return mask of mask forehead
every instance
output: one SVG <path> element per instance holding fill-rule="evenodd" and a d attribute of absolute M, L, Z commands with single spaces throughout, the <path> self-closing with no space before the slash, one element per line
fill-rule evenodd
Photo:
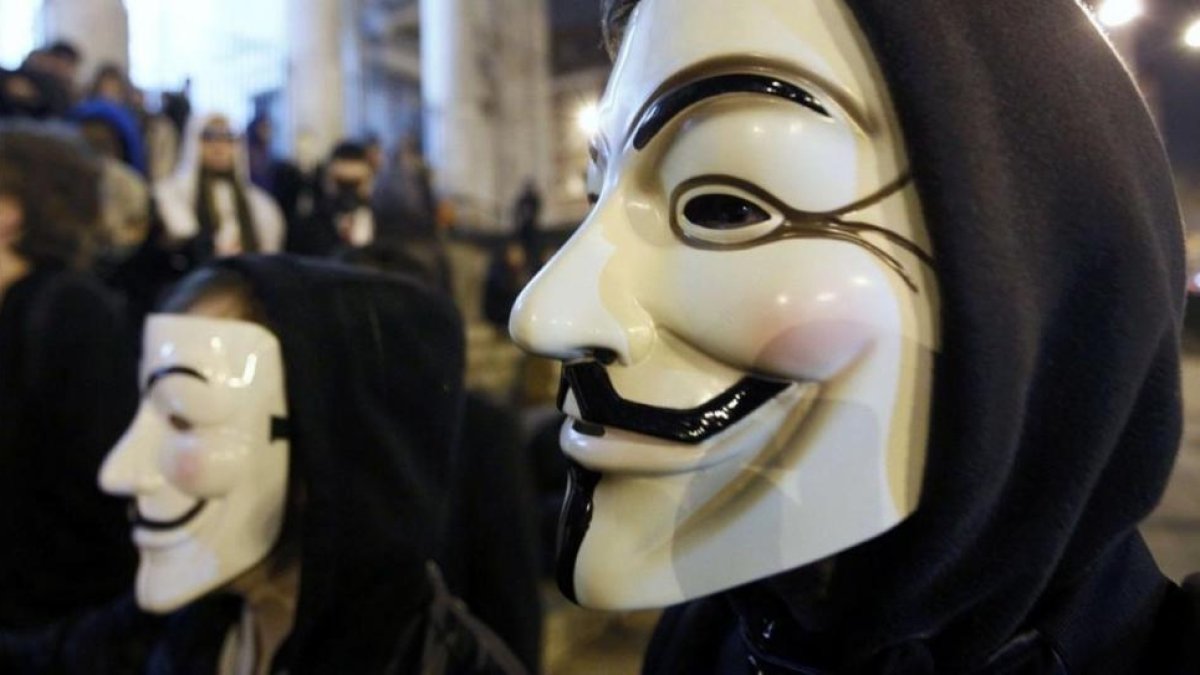
<path fill-rule="evenodd" d="M 261 325 L 245 321 L 178 315 L 151 315 L 146 324 L 142 368 L 142 383 L 164 368 L 183 366 L 196 370 L 213 384 L 239 388 L 252 385 L 256 381 L 258 360 L 264 351 L 279 352 L 279 346 L 276 337 Z"/>
<path fill-rule="evenodd" d="M 656 0 L 641 3 L 633 16 L 601 107 L 601 129 L 608 143 L 615 145 L 626 140 L 625 136 L 646 103 L 659 87 L 678 73 L 700 64 L 742 58 L 778 64 L 806 82 L 841 106 L 854 121 L 871 132 L 889 124 L 887 94 L 870 48 L 864 43 L 848 9 L 838 0 L 749 0 L 735 4 L 724 0 Z"/>

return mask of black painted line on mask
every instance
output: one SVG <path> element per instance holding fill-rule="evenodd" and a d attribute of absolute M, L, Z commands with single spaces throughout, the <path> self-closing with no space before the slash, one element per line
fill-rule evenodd
<path fill-rule="evenodd" d="M 575 586 L 575 570 L 584 538 L 590 526 L 594 510 L 593 501 L 595 490 L 602 476 L 600 473 L 590 471 L 575 462 L 569 460 L 567 488 L 559 521 L 558 535 L 556 545 L 556 580 L 561 592 L 570 601 L 578 604 L 577 592 Z"/>
<path fill-rule="evenodd" d="M 897 233 L 874 224 L 845 219 L 843 216 L 856 212 L 883 201 L 907 187 L 912 181 L 911 174 L 905 174 L 873 193 L 838 209 L 822 212 L 811 212 L 793 208 L 758 185 L 736 177 L 719 174 L 711 174 L 687 180 L 674 189 L 670 199 L 670 225 L 676 237 L 689 246 L 703 250 L 742 250 L 789 239 L 830 239 L 855 245 L 866 250 L 895 272 L 913 293 L 919 292 L 917 283 L 901 261 L 893 255 L 867 240 L 862 235 L 872 232 L 911 254 L 928 267 L 936 269 L 933 257 L 913 242 Z M 709 185 L 727 186 L 741 190 L 769 204 L 783 215 L 783 222 L 771 232 L 750 241 L 735 243 L 719 243 L 701 240 L 687 234 L 679 222 L 680 200 L 683 195 L 699 187 Z"/>
<path fill-rule="evenodd" d="M 270 442 L 274 442 L 278 440 L 290 440 L 291 436 L 291 428 L 289 418 L 277 416 L 272 416 L 270 422 L 271 422 L 270 433 Z"/>
<path fill-rule="evenodd" d="M 171 366 L 158 369 L 152 372 L 148 377 L 146 385 L 147 390 L 153 387 L 157 381 L 169 376 L 178 375 L 189 377 L 207 383 L 209 379 L 197 370 L 186 366 Z"/>
<path fill-rule="evenodd" d="M 735 73 L 708 77 L 683 84 L 667 91 L 652 102 L 641 116 L 634 130 L 633 141 L 635 149 L 642 150 L 673 119 L 688 108 L 702 101 L 718 96 L 737 93 L 756 94 L 780 98 L 800 105 L 828 118 L 832 116 L 818 98 L 802 87 L 770 75 L 749 73 Z"/>
<path fill-rule="evenodd" d="M 788 387 L 790 383 L 765 380 L 753 377 L 744 378 L 727 390 L 700 406 L 685 410 L 666 408 L 625 400 L 615 390 L 604 366 L 595 362 L 564 365 L 560 396 L 560 409 L 568 388 L 573 392 L 583 420 L 594 425 L 608 426 L 671 441 L 695 445 L 703 442 L 737 423 Z"/>
<path fill-rule="evenodd" d="M 199 500 L 192 508 L 177 518 L 166 521 L 154 520 L 144 517 L 137 509 L 135 501 L 131 505 L 130 519 L 133 526 L 156 531 L 162 531 L 174 529 L 181 527 L 197 517 L 207 504 L 207 500 Z"/>

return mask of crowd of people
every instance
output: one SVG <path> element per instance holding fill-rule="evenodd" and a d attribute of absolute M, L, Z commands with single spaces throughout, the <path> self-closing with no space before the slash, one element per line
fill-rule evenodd
<path fill-rule="evenodd" d="M 0 538 L 0 672 L 519 672 L 537 670 L 540 636 L 535 506 L 513 413 L 462 388 L 463 326 L 451 299 L 448 265 L 437 235 L 436 208 L 427 170 L 415 143 L 404 142 L 389 162 L 378 139 L 344 139 L 319 166 L 303 167 L 273 153 L 271 118 L 260 113 L 242 130 L 221 112 L 193 112 L 186 93 L 166 94 L 153 110 L 120 67 L 101 66 L 89 88 L 76 87 L 82 55 L 61 41 L 34 51 L 17 70 L 0 71 L 0 500 Z M 264 533 L 262 504 L 253 507 L 259 527 L 247 536 L 265 550 L 242 565 L 224 565 L 224 539 L 205 543 L 204 533 L 223 528 L 237 538 L 239 492 L 189 491 L 222 442 L 196 443 L 197 427 L 232 424 L 188 409 L 190 393 L 161 410 L 162 374 L 211 373 L 211 363 L 171 363 L 163 372 L 146 370 L 162 356 L 197 340 L 217 343 L 264 328 L 281 353 L 252 352 L 252 361 L 281 359 L 281 411 L 272 411 L 270 444 L 289 443 L 278 463 L 247 463 L 239 480 L 260 496 L 279 484 L 273 529 Z M 165 528 L 189 533 L 213 555 L 172 569 L 144 538 Z M 164 526 L 152 513 L 162 485 L 196 499 L 196 510 Z M 173 465 L 162 453 L 183 443 L 197 454 Z M 186 602 L 162 601 L 164 588 L 187 595 Z M 211 564 L 221 571 L 198 582 Z M 227 503 L 217 516 L 208 501 Z"/>

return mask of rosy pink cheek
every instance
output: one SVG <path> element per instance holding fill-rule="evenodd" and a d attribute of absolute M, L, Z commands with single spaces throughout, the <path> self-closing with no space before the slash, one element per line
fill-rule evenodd
<path fill-rule="evenodd" d="M 185 489 L 193 488 L 198 484 L 200 474 L 202 467 L 202 463 L 199 456 L 193 453 L 181 453 L 175 460 L 171 477 L 172 481 L 178 486 Z"/>
<path fill-rule="evenodd" d="M 841 320 L 817 320 L 786 328 L 765 344 L 755 361 L 755 368 L 762 372 L 794 380 L 828 380 L 841 371 L 866 349 L 875 337 L 873 327 L 863 323 Z"/>

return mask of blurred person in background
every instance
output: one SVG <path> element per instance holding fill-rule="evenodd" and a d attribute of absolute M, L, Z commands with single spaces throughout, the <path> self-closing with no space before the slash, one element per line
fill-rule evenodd
<path fill-rule="evenodd" d="M 364 138 L 363 143 L 368 162 L 377 176 L 382 174 L 386 167 L 386 155 L 383 142 L 379 135 L 374 132 L 369 132 Z"/>
<path fill-rule="evenodd" d="M 164 115 L 148 111 L 144 93 L 132 84 L 125 70 L 115 64 L 107 63 L 100 66 L 93 80 L 88 101 L 102 101 L 117 105 L 126 110 L 133 121 L 138 132 L 137 148 L 131 161 L 138 171 L 151 180 L 158 180 L 169 176 L 174 169 L 178 153 L 179 135 L 171 121 Z"/>
<path fill-rule="evenodd" d="M 541 197 L 533 179 L 528 179 L 514 205 L 513 216 L 516 234 L 493 255 L 485 283 L 484 312 L 488 321 L 501 331 L 506 330 L 513 305 L 521 291 L 543 263 L 539 231 L 541 207 Z"/>
<path fill-rule="evenodd" d="M 281 160 L 275 156 L 272 146 L 274 135 L 274 126 L 269 116 L 260 112 L 248 123 L 245 134 L 251 182 L 268 193 L 275 194 L 276 175 L 280 169 Z"/>
<path fill-rule="evenodd" d="M 82 62 L 82 54 L 77 46 L 67 40 L 57 40 L 46 46 L 31 52 L 22 67 L 52 76 L 73 99 L 76 94 Z"/>
<path fill-rule="evenodd" d="M 178 92 L 162 92 L 161 110 L 162 115 L 168 119 L 174 128 L 178 137 L 183 138 L 192 114 L 192 108 L 190 98 L 190 78 Z"/>
<path fill-rule="evenodd" d="M 88 95 L 89 99 L 102 99 L 129 108 L 134 106 L 134 88 L 124 70 L 119 66 L 113 63 L 104 63 L 99 66 L 93 79 Z"/>
<path fill-rule="evenodd" d="M 11 71 L 0 69 L 0 117 L 17 117 L 42 120 L 61 116 L 67 110 L 67 103 L 60 88 L 49 76 L 24 70 Z"/>
<path fill-rule="evenodd" d="M 64 115 L 79 98 L 78 81 L 82 57 L 79 49 L 69 42 L 60 40 L 31 52 L 21 64 L 20 70 L 32 78 L 39 80 L 46 92 L 51 108 L 51 115 L 57 117 Z"/>
<path fill-rule="evenodd" d="M 80 272 L 100 219 L 100 168 L 86 147 L 64 129 L 9 122 L 0 124 L 0 542 L 0 628 L 29 629 L 107 601 L 126 590 L 133 577 L 134 557 L 125 532 L 123 503 L 99 492 L 95 479 L 101 460 L 137 407 L 136 364 L 120 303 L 87 274 Z"/>
<path fill-rule="evenodd" d="M 104 99 L 95 99 L 79 105 L 72 111 L 71 119 L 78 124 L 83 137 L 100 158 L 102 163 L 102 231 L 101 244 L 105 253 L 120 258 L 143 242 L 147 234 L 150 222 L 149 188 L 138 169 L 137 161 L 140 155 L 141 138 L 131 114 L 122 106 Z"/>
<path fill-rule="evenodd" d="M 164 112 L 152 110 L 149 106 L 146 95 L 141 89 L 133 88 L 131 104 L 139 123 L 146 154 L 147 175 L 151 181 L 161 180 L 173 173 L 178 159 L 180 135 L 171 119 Z M 156 98 L 159 105 L 166 99 L 164 95 Z"/>
<path fill-rule="evenodd" d="M 244 149 L 228 118 L 217 113 L 194 118 L 190 123 L 177 169 L 172 176 L 156 183 L 153 192 L 161 217 L 168 243 L 180 247 L 192 264 L 202 263 L 212 258 L 247 253 L 271 253 L 281 250 L 284 236 L 284 218 L 278 206 L 269 195 L 251 183 L 248 162 Z"/>
<path fill-rule="evenodd" d="M 361 143 L 343 139 L 333 150 L 319 178 L 320 189 L 316 196 L 311 216 L 298 220 L 288 235 L 287 250 L 296 253 L 315 256 L 326 256 L 347 248 L 361 248 L 371 244 L 376 240 L 377 228 L 371 197 L 376 183 L 376 175 L 365 146 Z"/>
<path fill-rule="evenodd" d="M 431 171 L 421 152 L 418 139 L 412 135 L 404 137 L 397 146 L 393 159 L 382 171 L 373 199 L 381 222 L 381 227 L 390 236 L 405 238 L 433 237 L 437 231 L 435 212 L 437 208 L 432 186 Z"/>

